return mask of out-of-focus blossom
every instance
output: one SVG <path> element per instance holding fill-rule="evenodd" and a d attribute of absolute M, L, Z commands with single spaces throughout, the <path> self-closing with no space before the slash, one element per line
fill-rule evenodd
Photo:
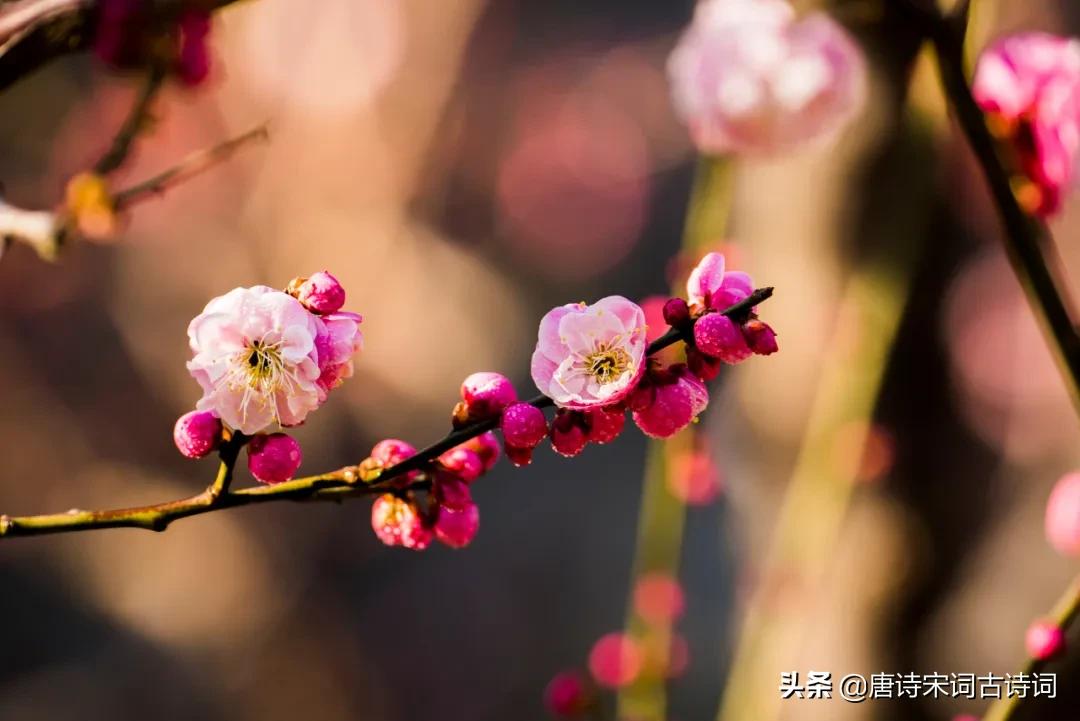
<path fill-rule="evenodd" d="M 715 500 L 722 490 L 720 472 L 706 450 L 696 450 L 683 455 L 677 459 L 671 472 L 666 475 L 668 490 L 677 498 L 690 505 L 698 506 L 707 504 Z"/>
<path fill-rule="evenodd" d="M 638 305 L 620 296 L 610 296 L 590 305 L 579 303 L 557 307 L 544 316 L 540 325 L 537 345 L 531 363 L 532 377 L 540 391 L 554 400 L 562 408 L 582 409 L 613 404 L 621 400 L 631 392 L 645 370 L 646 326 L 644 313 Z"/>
<path fill-rule="evenodd" d="M 669 624 L 681 616 L 685 609 L 685 600 L 681 584 L 667 572 L 653 572 L 640 577 L 635 585 L 633 596 L 634 607 L 638 615 L 649 623 L 658 625 Z"/>
<path fill-rule="evenodd" d="M 820 12 L 798 19 L 793 8 L 783 0 L 705 0 L 697 5 L 693 21 L 670 56 L 668 68 L 676 111 L 684 119 L 700 152 L 772 154 L 837 132 L 861 107 L 865 94 L 865 62 L 858 47 L 835 21 Z"/>
<path fill-rule="evenodd" d="M 1074 472 L 1066 475 L 1057 482 L 1047 503 L 1045 518 L 1045 529 L 1046 537 L 1051 546 L 1060 553 L 1070 556 L 1080 556 L 1080 473 Z"/>
<path fill-rule="evenodd" d="M 1076 153 L 1080 148 L 1080 40 L 1036 32 L 1008 36 L 991 45 L 979 58 L 973 83 L 973 95 L 983 110 L 990 115 L 991 125 L 997 135 L 1008 141 L 1016 153 L 1019 169 L 1032 183 L 1017 196 L 1028 211 L 1044 216 L 1060 210 L 1063 192 L 1073 183 Z"/>
<path fill-rule="evenodd" d="M 589 655 L 589 669 L 596 681 L 603 686 L 617 688 L 633 682 L 642 671 L 644 656 L 639 643 L 629 636 L 621 633 L 612 633 L 604 636 L 595 643 Z"/>
<path fill-rule="evenodd" d="M 275 484 L 290 480 L 295 474 L 302 462 L 302 452 L 299 442 L 282 432 L 268 435 L 257 435 L 247 444 L 249 472 L 259 481 L 266 484 Z"/>
<path fill-rule="evenodd" d="M 182 14 L 178 22 L 179 44 L 175 66 L 176 75 L 186 84 L 192 86 L 200 84 L 209 76 L 211 65 L 211 55 L 208 42 L 211 26 L 211 15 L 206 10 L 194 9 Z"/>
<path fill-rule="evenodd" d="M 493 431 L 488 431 L 463 443 L 459 448 L 463 448 L 474 452 L 481 460 L 483 465 L 482 471 L 487 472 L 495 465 L 499 458 L 500 454 L 500 445 L 496 436 Z"/>
<path fill-rule="evenodd" d="M 460 549 L 470 544 L 478 532 L 480 519 L 478 506 L 474 503 L 467 503 L 460 509 L 454 509 L 444 506 L 440 506 L 434 526 L 435 535 L 438 540 L 451 548 Z"/>
<path fill-rule="evenodd" d="M 563 671 L 552 678 L 545 689 L 544 694 L 544 701 L 547 708 L 553 715 L 570 718 L 580 715 L 588 706 L 590 700 L 587 682 L 577 671 Z"/>
<path fill-rule="evenodd" d="M 470 483 L 478 478 L 485 470 L 485 463 L 478 453 L 471 449 L 464 446 L 458 446 L 438 456 L 438 461 L 442 467 L 466 483 Z"/>

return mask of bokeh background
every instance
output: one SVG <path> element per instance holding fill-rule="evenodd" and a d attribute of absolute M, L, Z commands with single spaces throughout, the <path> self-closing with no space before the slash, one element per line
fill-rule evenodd
<path fill-rule="evenodd" d="M 269 120 L 271 141 L 137 209 L 116 245 L 76 244 L 56 267 L 14 247 L 0 264 L 0 511 L 17 514 L 154 502 L 199 491 L 215 465 L 181 460 L 171 443 L 171 425 L 199 396 L 185 369 L 187 323 L 210 298 L 238 285 L 283 283 L 323 267 L 341 278 L 364 322 L 366 345 L 354 376 L 299 434 L 309 473 L 357 462 L 380 437 L 402 437 L 420 446 L 443 435 L 461 378 L 476 369 L 502 370 L 524 387 L 537 319 L 552 305 L 616 293 L 639 299 L 666 291 L 676 263 L 695 158 L 670 107 L 663 63 L 692 10 L 692 1 L 567 0 L 260 0 L 236 4 L 215 16 L 213 81 L 196 92 L 169 87 L 158 105 L 156 126 L 125 168 L 125 178 L 139 180 L 195 150 Z M 713 719 L 732 665 L 724 719 L 944 719 L 982 705 L 967 701 L 778 702 L 780 671 L 1002 673 L 1015 669 L 1028 621 L 1048 608 L 1075 568 L 1045 545 L 1041 518 L 1051 484 L 1078 463 L 1076 423 L 1063 386 L 997 242 L 998 226 L 973 163 L 947 119 L 933 73 L 889 1 L 847 0 L 834 8 L 872 58 L 871 103 L 836 144 L 737 165 L 731 233 L 715 242 L 760 282 L 779 288 L 763 314 L 779 331 L 782 353 L 725 371 L 704 422 L 716 491 L 688 509 L 679 573 L 687 611 L 677 625 L 689 651 L 689 667 L 668 685 L 667 719 Z M 583 666 L 596 638 L 624 627 L 632 591 L 646 443 L 634 428 L 570 462 L 544 450 L 524 471 L 501 465 L 476 487 L 483 529 L 469 550 L 414 554 L 382 547 L 370 532 L 368 503 L 263 505 L 184 520 L 162 535 L 125 530 L 7 541 L 0 550 L 0 718 L 38 721 L 151 719 L 465 721 L 545 718 L 542 689 L 557 670 Z M 49 208 L 70 176 L 96 159 L 127 112 L 137 83 L 82 56 L 60 60 L 0 95 L 0 176 L 11 203 Z M 979 0 L 973 39 L 977 45 L 1009 29 L 1080 30 L 1075 2 Z M 1053 227 L 1067 268 L 1080 274 L 1076 205 Z M 1039 718 L 1075 718 L 1077 668 L 1059 667 L 1061 696 Z"/>

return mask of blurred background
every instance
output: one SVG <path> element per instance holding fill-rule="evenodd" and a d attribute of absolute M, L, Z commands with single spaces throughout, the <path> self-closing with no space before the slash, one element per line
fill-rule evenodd
<path fill-rule="evenodd" d="M 616 293 L 637 299 L 664 292 L 687 259 L 677 258 L 695 157 L 670 107 L 664 64 L 693 1 L 567 0 L 259 0 L 231 6 L 215 16 L 213 80 L 195 92 L 169 86 L 158 104 L 157 124 L 123 171 L 134 182 L 201 148 L 269 120 L 272 140 L 136 209 L 118 245 L 76 244 L 56 267 L 15 246 L 0 262 L 0 511 L 17 514 L 149 503 L 196 493 L 212 478 L 215 463 L 184 461 L 170 442 L 172 424 L 200 395 L 186 371 L 186 325 L 210 298 L 238 285 L 280 285 L 324 267 L 342 279 L 366 335 L 356 374 L 300 433 L 307 474 L 360 461 L 379 438 L 400 437 L 421 446 L 443 435 L 461 378 L 478 369 L 508 373 L 523 391 L 538 318 L 553 305 Z M 702 427 L 710 453 L 669 477 L 669 493 L 690 503 L 677 553 L 686 664 L 667 685 L 663 717 L 673 719 L 944 719 L 981 710 L 980 701 L 779 702 L 780 671 L 1009 673 L 1020 662 L 1027 623 L 1048 608 L 1076 569 L 1042 540 L 1043 505 L 1054 481 L 1077 465 L 1077 426 L 1065 390 L 997 241 L 998 225 L 970 156 L 948 122 L 934 75 L 890 1 L 847 0 L 834 9 L 863 44 L 872 62 L 871 103 L 837 144 L 737 166 L 730 233 L 714 240 L 733 264 L 779 290 L 762 314 L 778 331 L 782 352 L 724 371 Z M 596 639 L 625 627 L 635 584 L 646 443 L 632 427 L 616 442 L 567 461 L 544 449 L 526 470 L 501 464 L 476 487 L 483 529 L 468 551 L 386 549 L 371 534 L 368 503 L 271 505 L 185 519 L 161 536 L 128 529 L 4 542 L 0 556 L 0 720 L 465 720 L 544 719 L 543 687 L 562 668 L 584 667 Z M 58 61 L 0 95 L 0 176 L 11 203 L 50 208 L 69 177 L 96 160 L 125 116 L 138 83 L 79 55 Z M 1007 30 L 1080 30 L 1080 10 L 1067 0 L 979 1 L 973 38 L 977 46 Z M 1030 718 L 1077 717 L 1077 667 L 1058 669 L 1060 698 Z M 1067 267 L 1080 274 L 1077 205 L 1053 226 Z M 601 718 L 617 717 L 612 694 L 604 694 Z"/>

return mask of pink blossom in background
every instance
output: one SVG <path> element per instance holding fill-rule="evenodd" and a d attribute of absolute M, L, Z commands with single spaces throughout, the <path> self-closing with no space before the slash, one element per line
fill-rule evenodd
<path fill-rule="evenodd" d="M 629 636 L 621 633 L 610 633 L 599 639 L 594 645 L 590 653 L 588 662 L 590 671 L 597 682 L 602 685 L 613 688 L 624 686 L 634 681 L 641 672 L 644 661 L 644 655 L 639 643 Z"/>
<path fill-rule="evenodd" d="M 676 459 L 672 473 L 667 474 L 667 486 L 670 493 L 678 499 L 689 505 L 698 506 L 705 505 L 715 500 L 720 494 L 722 489 L 720 472 L 706 451 L 698 449 Z"/>
<path fill-rule="evenodd" d="M 1049 620 L 1037 620 L 1029 626 L 1025 636 L 1025 646 L 1028 653 L 1031 658 L 1044 661 L 1059 655 L 1064 650 L 1066 642 L 1065 633 L 1059 625 Z"/>
<path fill-rule="evenodd" d="M 669 58 L 668 69 L 676 111 L 685 122 L 699 151 L 709 154 L 737 153 L 772 154 L 836 133 L 857 113 L 865 98 L 865 63 L 861 51 L 839 24 L 823 13 L 813 13 L 798 19 L 792 6 L 782 0 L 705 0 L 697 5 L 693 20 Z"/>
<path fill-rule="evenodd" d="M 635 585 L 633 595 L 634 609 L 641 618 L 647 622 L 656 625 L 669 624 L 680 617 L 685 609 L 685 598 L 680 582 L 669 574 L 664 572 L 653 572 L 640 576 Z"/>
<path fill-rule="evenodd" d="M 1045 217 L 1060 210 L 1063 192 L 1073 183 L 1076 155 L 1080 145 L 1080 40 L 1036 32 L 1009 35 L 991 45 L 979 58 L 973 83 L 973 95 L 980 106 L 996 122 L 993 126 L 997 134 L 1008 139 L 1016 152 L 1021 169 L 1038 191 L 1030 196 L 1020 195 L 1021 201 L 1029 211 Z"/>
<path fill-rule="evenodd" d="M 1045 532 L 1047 540 L 1054 549 L 1067 556 L 1080 556 L 1080 473 L 1074 472 L 1066 475 L 1057 482 L 1048 500 L 1045 516 Z"/>
<path fill-rule="evenodd" d="M 608 296 L 590 306 L 583 303 L 560 306 L 547 313 L 541 321 L 537 345 L 531 364 L 532 377 L 538 389 L 562 408 L 581 409 L 609 405 L 625 398 L 639 381 L 645 369 L 646 327 L 644 312 L 638 305 L 620 296 Z"/>

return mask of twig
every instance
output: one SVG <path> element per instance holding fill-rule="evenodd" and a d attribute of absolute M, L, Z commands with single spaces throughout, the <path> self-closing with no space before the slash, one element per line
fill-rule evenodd
<path fill-rule="evenodd" d="M 22 0 L 5 5 L 0 10 L 0 57 L 29 34 L 41 26 L 56 18 L 69 13 L 73 13 L 91 4 L 91 0 Z"/>
<path fill-rule="evenodd" d="M 442 453 L 497 426 L 497 419 L 491 419 L 458 429 L 404 461 L 383 471 L 375 483 L 367 485 L 359 482 L 357 466 L 349 466 L 325 473 L 273 485 L 247 488 L 232 491 L 228 488 L 232 467 L 246 438 L 238 434 L 225 443 L 220 452 L 222 463 L 217 478 L 206 490 L 193 496 L 160 504 L 130 508 L 93 511 L 75 509 L 62 513 L 22 517 L 0 516 L 0 538 L 60 533 L 122 527 L 161 531 L 177 519 L 227 508 L 276 501 L 338 500 L 357 495 L 370 495 L 391 491 L 426 490 L 430 481 L 420 479 L 403 488 L 394 480 L 411 471 L 424 470 Z M 771 297 L 774 289 L 767 287 L 756 290 L 747 298 L 721 312 L 729 317 L 745 318 L 755 306 Z M 650 356 L 679 341 L 685 341 L 688 330 L 671 329 L 647 347 Z M 539 395 L 527 402 L 539 408 L 551 407 L 554 403 L 549 397 Z"/>
<path fill-rule="evenodd" d="M 165 63 L 155 61 L 150 67 L 146 80 L 137 97 L 128 116 L 118 132 L 109 150 L 94 166 L 94 172 L 100 175 L 105 175 L 119 168 L 128 155 L 136 138 L 144 129 L 149 119 L 150 106 L 161 87 L 167 74 Z"/>
<path fill-rule="evenodd" d="M 268 127 L 265 123 L 235 138 L 230 139 L 210 148 L 193 153 L 176 165 L 153 177 L 117 192 L 113 196 L 115 209 L 122 210 L 147 197 L 161 194 L 175 185 L 185 181 L 228 159 L 246 144 L 250 142 L 269 140 Z"/>

